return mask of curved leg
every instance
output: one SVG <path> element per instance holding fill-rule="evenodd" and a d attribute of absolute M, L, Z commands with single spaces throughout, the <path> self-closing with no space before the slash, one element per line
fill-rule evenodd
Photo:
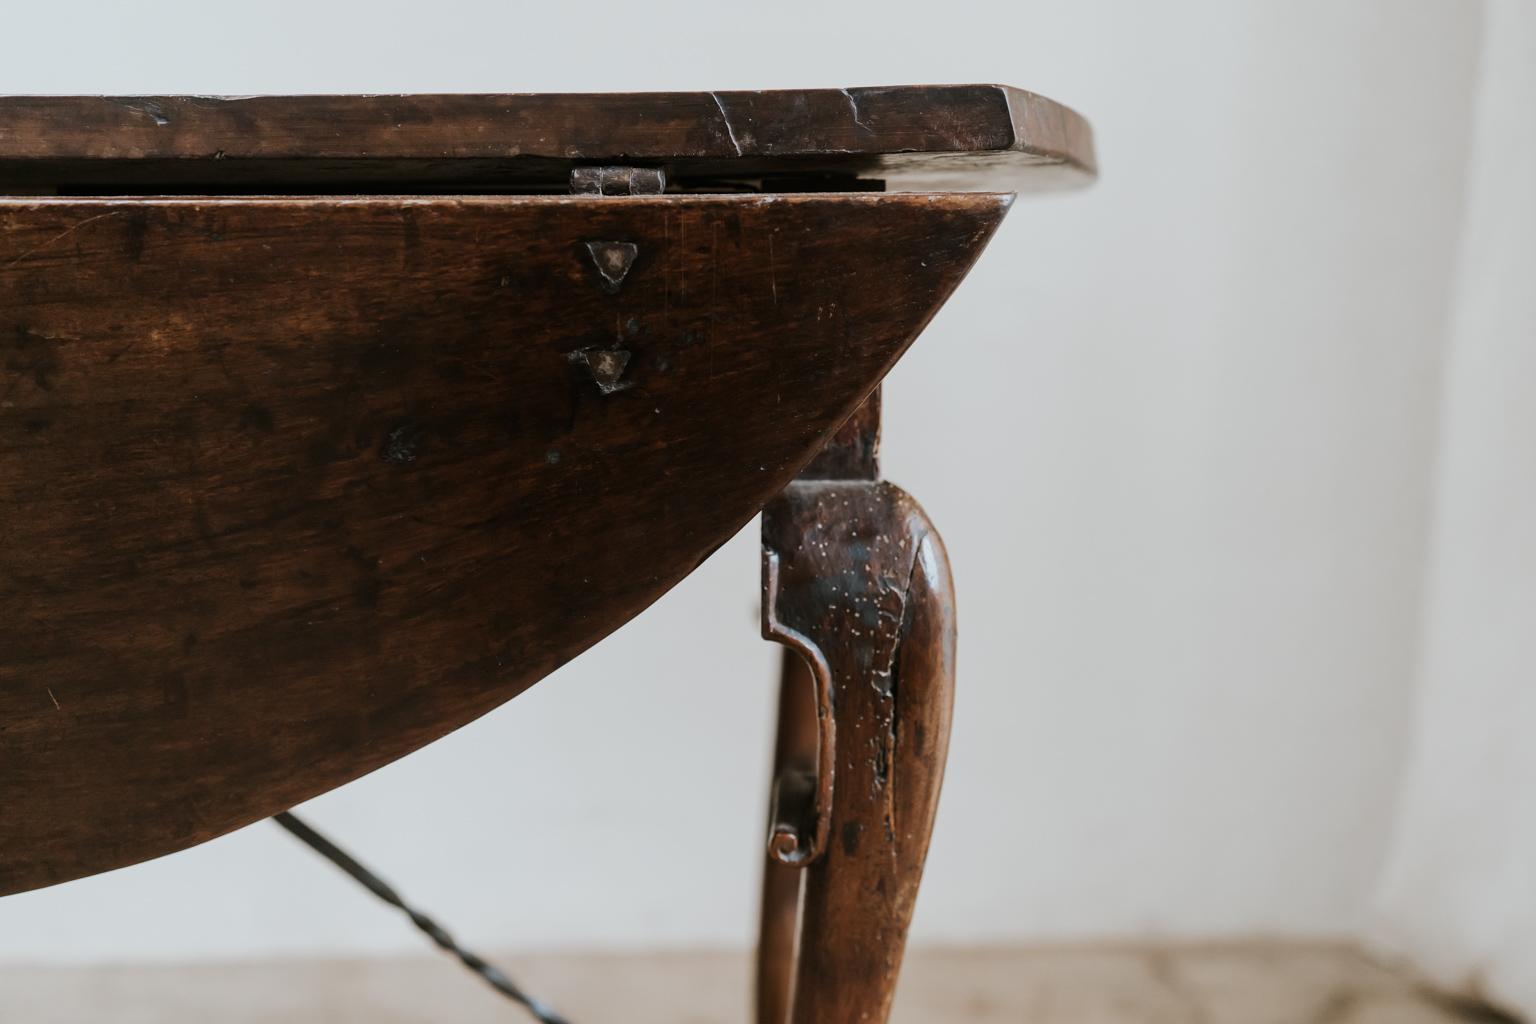
<path fill-rule="evenodd" d="M 764 511 L 765 634 L 805 653 L 813 685 L 800 693 L 827 694 L 831 721 L 810 718 L 805 707 L 790 729 L 802 744 L 808 719 L 819 729 L 817 748 L 833 754 L 819 763 L 816 779 L 830 784 L 828 800 L 815 783 L 797 787 L 785 773 L 776 778 L 775 843 L 789 830 L 798 841 L 788 845 L 801 867 L 775 864 L 765 885 L 764 947 L 760 961 L 759 1024 L 786 1024 L 780 1007 L 789 1003 L 788 1024 L 880 1024 L 887 1020 L 933 823 L 947 750 L 953 691 L 954 635 L 953 593 L 942 543 L 921 508 L 902 490 L 885 482 L 799 480 Z M 784 870 L 801 870 L 805 876 L 796 952 L 785 939 L 784 908 L 792 906 Z M 782 980 L 793 957 L 793 986 Z"/>

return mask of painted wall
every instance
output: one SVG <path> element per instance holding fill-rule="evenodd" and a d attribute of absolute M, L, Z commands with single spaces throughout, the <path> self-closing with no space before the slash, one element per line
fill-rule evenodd
<path fill-rule="evenodd" d="M 888 386 L 887 474 L 921 497 L 947 537 L 961 594 L 961 687 L 949 780 L 916 930 L 925 941 L 1342 933 L 1358 927 L 1384 849 L 1408 720 L 1442 343 L 1449 314 L 1480 6 L 1455 0 L 1073 2 L 718 5 L 324 2 L 273 0 L 260 8 L 155 1 L 8 10 L 0 90 L 15 92 L 517 91 L 809 86 L 1001 80 L 1042 91 L 1087 112 L 1100 134 L 1103 181 L 1085 194 L 1024 202 Z M 648 613 L 508 707 L 419 754 L 310 805 L 309 814 L 467 937 L 494 948 L 746 943 L 754 915 L 775 653 L 756 638 L 756 544 L 750 528 Z M 0 902 L 0 958 L 23 959 L 170 957 L 417 948 L 416 937 L 272 826 L 263 824 L 181 856 Z"/>
<path fill-rule="evenodd" d="M 1536 757 L 1531 737 L 1536 721 L 1536 428 L 1536 153 L 1536 6 L 1521 0 L 1496 0 L 1488 5 L 1455 312 L 1444 374 L 1439 452 L 1418 672 L 1419 693 L 1395 841 L 1379 892 L 1375 937 L 1384 948 L 1409 958 L 1424 975 L 1453 991 L 1496 1003 L 1528 1020 L 1536 1018 L 1536 804 L 1530 797 Z"/>

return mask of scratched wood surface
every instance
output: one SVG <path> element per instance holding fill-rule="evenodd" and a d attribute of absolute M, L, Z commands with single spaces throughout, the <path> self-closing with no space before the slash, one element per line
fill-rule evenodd
<path fill-rule="evenodd" d="M 828 172 L 884 179 L 891 188 L 1032 189 L 1087 183 L 1094 171 L 1091 128 L 1075 111 L 1042 96 L 1000 85 L 942 85 L 745 92 L 245 97 L 143 96 L 0 96 L 0 187 L 59 188 L 66 191 L 228 190 L 234 187 L 341 189 L 360 183 L 389 182 L 394 189 L 515 187 L 540 182 L 561 186 L 570 167 L 585 162 L 666 166 L 677 185 L 718 189 L 718 178 L 745 179 Z"/>
<path fill-rule="evenodd" d="M 1008 196 L 977 194 L 603 198 L 0 200 L 0 894 L 41 886 L 174 851 L 268 815 L 380 766 L 496 707 L 642 610 L 770 501 L 867 395 L 961 279 L 1006 210 Z"/>
<path fill-rule="evenodd" d="M 883 1023 L 889 1016 L 932 830 L 947 756 L 953 700 L 956 632 L 953 587 L 943 543 L 919 505 L 901 489 L 883 480 L 800 480 L 787 487 L 763 512 L 764 634 L 786 645 L 804 664 L 787 663 L 781 686 L 780 733 L 775 762 L 777 796 L 771 857 L 764 880 L 757 991 L 757 1024 L 819 1024 L 832 1021 Z M 808 764 L 831 784 L 824 830 L 812 827 L 814 793 L 807 793 L 800 810 L 785 807 L 785 775 L 803 772 Z M 831 756 L 811 740 L 818 729 L 830 731 Z M 812 694 L 826 693 L 825 710 L 806 706 Z"/>

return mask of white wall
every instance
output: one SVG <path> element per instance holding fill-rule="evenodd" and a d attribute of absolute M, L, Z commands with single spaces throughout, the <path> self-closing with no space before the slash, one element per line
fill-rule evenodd
<path fill-rule="evenodd" d="M 1391 858 L 1379 892 L 1379 937 L 1387 948 L 1409 955 L 1425 973 L 1446 987 L 1508 1006 L 1536 1020 L 1536 768 L 1536 685 L 1536 427 L 1536 91 L 1536 7 L 1527 0 L 1496 0 L 1488 6 L 1466 224 L 1462 240 L 1457 299 L 1442 393 L 1441 438 L 1410 761 Z"/>
<path fill-rule="evenodd" d="M 1000 80 L 1039 90 L 1083 109 L 1099 131 L 1104 179 L 1087 194 L 1020 203 L 976 271 L 888 384 L 887 473 L 923 499 L 947 536 L 961 595 L 961 685 L 951 771 L 916 931 L 930 941 L 1139 935 L 1330 934 L 1355 928 L 1383 848 L 1407 715 L 1441 338 L 1447 316 L 1479 6 L 1461 1 L 1061 2 L 722 5 L 286 2 L 249 6 L 159 2 L 7 10 L 0 90 L 15 92 L 570 90 L 763 87 Z M 467 936 L 489 947 L 745 943 L 752 927 L 775 653 L 756 638 L 756 550 L 750 529 L 647 614 L 504 710 L 310 807 L 310 815 Z M 163 861 L 0 902 L 0 957 L 49 959 L 417 948 L 416 938 L 270 825 L 263 825 Z"/>

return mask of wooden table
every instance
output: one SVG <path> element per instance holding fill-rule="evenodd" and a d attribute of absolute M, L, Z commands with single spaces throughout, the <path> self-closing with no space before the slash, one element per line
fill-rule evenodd
<path fill-rule="evenodd" d="M 885 1020 L 932 824 L 947 745 L 954 658 L 953 597 L 941 540 L 915 501 L 877 475 L 879 382 L 979 257 L 1018 189 L 1080 184 L 1093 177 L 1092 135 L 1082 118 L 1045 98 L 996 85 L 734 93 L 323 97 L 3 97 L 0 111 L 0 894 L 29 890 L 180 850 L 273 814 L 379 767 L 504 703 L 647 607 L 756 513 L 763 512 L 763 634 L 786 646 L 760 956 L 761 1024 Z"/>

